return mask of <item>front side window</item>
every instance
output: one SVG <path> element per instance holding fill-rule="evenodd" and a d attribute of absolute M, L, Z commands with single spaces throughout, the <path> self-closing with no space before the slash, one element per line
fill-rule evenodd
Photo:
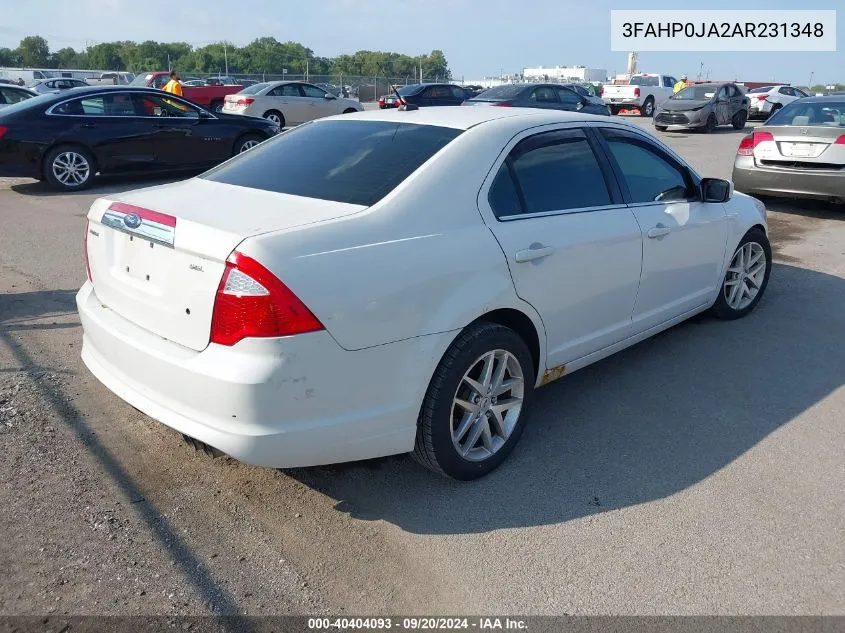
<path fill-rule="evenodd" d="M 283 97 L 298 97 L 302 96 L 298 87 L 296 84 L 283 84 L 275 88 L 268 93 L 268 96 Z"/>
<path fill-rule="evenodd" d="M 488 196 L 488 200 L 497 218 L 520 213 L 528 214 L 577 209 L 609 205 L 612 201 L 601 168 L 590 144 L 582 130 L 562 130 L 537 135 L 521 141 L 511 152 L 495 178 Z"/>
<path fill-rule="evenodd" d="M 665 202 L 680 201 L 695 198 L 695 193 L 688 171 L 654 145 L 636 135 L 604 128 L 602 132 L 608 145 L 612 157 L 616 162 L 630 194 L 632 203 Z"/>
<path fill-rule="evenodd" d="M 139 116 L 171 117 L 199 119 L 199 111 L 195 108 L 181 101 L 169 97 L 152 94 L 134 94 L 135 110 Z"/>
<path fill-rule="evenodd" d="M 539 103 L 554 103 L 558 102 L 558 98 L 554 89 L 550 87 L 545 86 L 536 88 L 532 91 L 529 100 L 538 102 Z"/>
<path fill-rule="evenodd" d="M 306 124 L 285 132 L 205 174 L 201 177 L 215 182 L 299 196 L 367 206 L 373 205 L 404 181 L 435 154 L 460 135 L 461 130 L 438 126 L 370 120 L 330 120 Z M 338 146 L 351 149 L 341 152 L 337 151 Z"/>
<path fill-rule="evenodd" d="M 326 91 L 320 89 L 314 86 L 306 84 L 301 84 L 300 87 L 303 92 L 305 97 L 316 98 L 322 98 L 326 95 Z"/>
<path fill-rule="evenodd" d="M 562 88 L 558 90 L 558 94 L 561 102 L 565 104 L 574 105 L 580 103 L 582 98 L 576 93 L 572 90 L 566 88 Z"/>

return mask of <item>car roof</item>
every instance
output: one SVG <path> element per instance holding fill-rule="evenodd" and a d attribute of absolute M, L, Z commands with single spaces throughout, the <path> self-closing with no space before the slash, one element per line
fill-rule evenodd
<path fill-rule="evenodd" d="M 556 110 L 546 110 L 530 108 L 512 108 L 444 106 L 436 107 L 420 108 L 416 110 L 389 109 L 381 110 L 371 110 L 343 115 L 338 120 L 360 120 L 402 122 L 445 127 L 465 130 L 484 123 L 501 119 L 522 120 L 533 125 L 540 125 L 558 123 L 599 121 L 603 120 L 621 123 L 618 119 L 596 115 Z M 626 123 L 630 127 L 637 127 Z"/>

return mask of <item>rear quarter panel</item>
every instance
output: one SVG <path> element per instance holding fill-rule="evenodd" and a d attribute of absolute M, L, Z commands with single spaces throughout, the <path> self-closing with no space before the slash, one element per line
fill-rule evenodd
<path fill-rule="evenodd" d="M 516 296 L 507 263 L 497 241 L 482 220 L 475 201 L 482 182 L 505 142 L 490 123 L 486 134 L 469 130 L 375 206 L 341 219 L 247 239 L 238 249 L 264 263 L 310 308 L 344 349 L 355 350 L 429 334 L 457 331 L 488 311 L 503 308 L 516 308 L 529 316 L 535 324 L 545 351 L 544 331 L 539 316 Z"/>

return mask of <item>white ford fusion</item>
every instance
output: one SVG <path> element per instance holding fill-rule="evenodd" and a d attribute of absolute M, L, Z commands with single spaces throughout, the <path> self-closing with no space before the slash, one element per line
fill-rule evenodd
<path fill-rule="evenodd" d="M 765 209 L 754 199 L 735 192 L 728 181 L 702 178 L 666 145 L 638 127 L 605 117 L 527 109 L 457 107 L 366 112 L 325 119 L 293 129 L 193 179 L 97 200 L 90 209 L 86 234 L 87 281 L 76 296 L 84 330 L 83 361 L 101 382 L 134 407 L 189 437 L 243 461 L 273 467 L 317 465 L 411 452 L 427 467 L 459 480 L 485 475 L 505 460 L 524 429 L 533 390 L 706 310 L 725 320 L 745 316 L 760 302 L 772 268 Z"/>

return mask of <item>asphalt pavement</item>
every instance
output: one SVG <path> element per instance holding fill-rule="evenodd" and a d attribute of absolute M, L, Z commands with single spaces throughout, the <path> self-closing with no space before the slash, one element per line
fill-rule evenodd
<path fill-rule="evenodd" d="M 845 614 L 845 388 L 845 207 L 790 201 L 767 201 L 776 261 L 766 295 L 752 316 L 726 323 L 702 316 L 537 391 L 532 419 L 512 457 L 493 475 L 470 484 L 436 478 L 403 456 L 362 463 L 281 472 L 208 457 L 185 445 L 180 436 L 126 405 L 92 378 L 79 359 L 81 332 L 73 298 L 84 277 L 82 241 L 86 210 L 97 195 L 148 185 L 148 180 L 110 180 L 77 195 L 59 194 L 32 180 L 0 180 L 0 508 L 0 614 L 404 613 L 555 614 Z M 661 134 L 704 175 L 728 178 L 742 132 Z"/>

